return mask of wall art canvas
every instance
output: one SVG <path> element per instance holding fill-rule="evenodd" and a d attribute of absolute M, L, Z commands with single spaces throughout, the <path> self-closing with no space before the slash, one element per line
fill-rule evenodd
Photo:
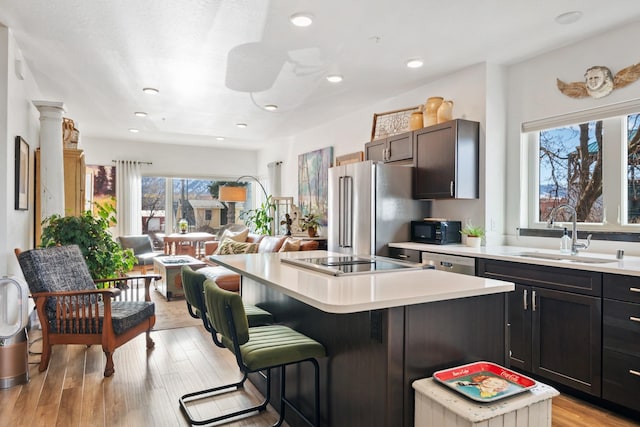
<path fill-rule="evenodd" d="M 298 201 L 300 212 L 302 216 L 306 215 L 311 212 L 317 214 L 321 219 L 321 224 L 326 226 L 328 214 L 328 169 L 333 166 L 333 146 L 321 149 L 302 154 L 298 156 Z"/>
<path fill-rule="evenodd" d="M 95 208 L 93 204 L 97 203 L 103 206 L 110 205 L 116 208 L 116 167 L 112 165 L 86 165 L 86 172 L 89 176 L 87 180 L 90 184 L 86 189 L 87 198 L 90 206 L 86 209 L 91 209 L 95 212 Z"/>

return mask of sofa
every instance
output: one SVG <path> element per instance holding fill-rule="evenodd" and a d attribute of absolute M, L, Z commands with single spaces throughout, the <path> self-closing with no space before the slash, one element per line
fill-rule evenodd
<path fill-rule="evenodd" d="M 205 243 L 205 253 L 208 266 L 198 269 L 198 272 L 204 274 L 208 278 L 214 280 L 219 287 L 226 290 L 234 292 L 239 292 L 240 288 L 240 275 L 221 266 L 216 265 L 209 257 L 214 254 L 221 255 L 237 253 L 259 253 L 278 252 L 304 250 L 314 250 L 318 249 L 319 245 L 318 241 L 292 238 L 287 236 L 268 236 L 251 233 L 247 231 L 236 233 L 224 232 L 219 241 Z"/>

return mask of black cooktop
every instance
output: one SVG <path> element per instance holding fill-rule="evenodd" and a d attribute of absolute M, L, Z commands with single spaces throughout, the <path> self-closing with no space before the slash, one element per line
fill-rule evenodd
<path fill-rule="evenodd" d="M 411 263 L 389 258 L 377 256 L 368 256 L 346 255 L 344 256 L 333 256 L 309 258 L 282 258 L 282 262 L 314 270 L 320 272 L 337 276 L 351 274 L 361 274 L 385 272 L 403 270 L 420 269 L 424 268 L 421 264 Z"/>

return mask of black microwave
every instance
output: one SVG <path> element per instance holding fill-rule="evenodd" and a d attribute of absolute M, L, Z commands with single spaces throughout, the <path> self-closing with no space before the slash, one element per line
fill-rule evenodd
<path fill-rule="evenodd" d="M 411 242 L 434 244 L 446 244 L 461 243 L 461 221 L 435 220 L 430 220 L 426 219 L 421 221 L 411 221 Z"/>

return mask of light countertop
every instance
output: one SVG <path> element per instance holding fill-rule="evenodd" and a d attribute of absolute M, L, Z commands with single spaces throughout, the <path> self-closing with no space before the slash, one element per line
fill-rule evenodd
<path fill-rule="evenodd" d="M 304 251 L 302 252 L 264 253 L 241 255 L 219 255 L 211 257 L 216 263 L 242 275 L 325 312 L 334 313 L 349 313 L 403 306 L 513 291 L 514 283 L 451 273 L 431 269 L 339 276 L 332 276 L 280 262 L 281 257 L 305 258 L 332 255 L 325 251 Z"/>
<path fill-rule="evenodd" d="M 392 247 L 460 256 L 508 261 L 539 265 L 553 266 L 566 268 L 635 276 L 640 276 L 640 257 L 626 255 L 619 261 L 613 253 L 598 253 L 587 251 L 581 251 L 577 258 L 557 260 L 521 256 L 522 253 L 538 253 L 543 255 L 560 255 L 559 250 L 543 249 L 514 246 L 495 246 L 474 248 L 459 244 L 447 245 L 438 245 L 409 242 L 389 243 Z M 608 262 L 589 262 L 590 260 L 606 261 Z M 581 258 L 584 262 L 579 261 Z"/>

